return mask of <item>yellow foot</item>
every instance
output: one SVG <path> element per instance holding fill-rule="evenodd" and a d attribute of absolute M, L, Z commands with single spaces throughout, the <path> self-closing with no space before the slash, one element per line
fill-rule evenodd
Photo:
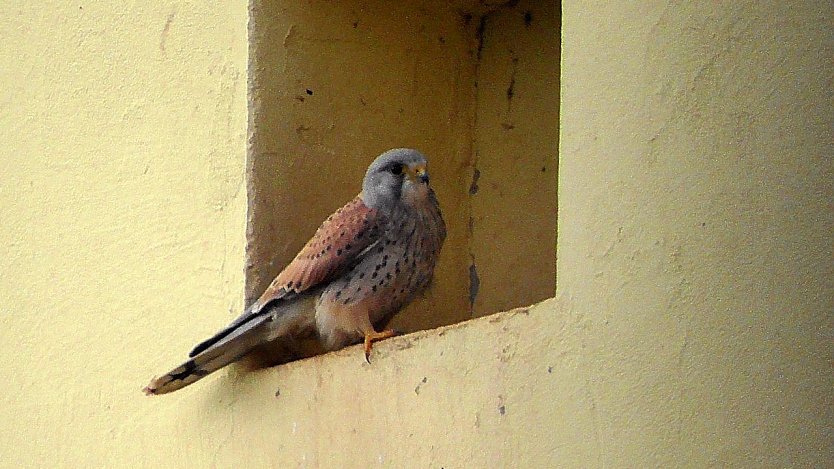
<path fill-rule="evenodd" d="M 366 333 L 364 337 L 364 348 L 366 361 L 370 363 L 369 357 L 372 349 L 372 345 L 374 341 L 380 340 L 392 337 L 396 335 L 396 332 L 392 330 L 384 330 L 386 331 L 378 332 L 374 331 L 369 333 Z"/>

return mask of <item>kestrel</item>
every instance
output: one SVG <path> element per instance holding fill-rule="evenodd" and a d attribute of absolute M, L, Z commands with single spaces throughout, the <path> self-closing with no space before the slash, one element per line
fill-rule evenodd
<path fill-rule="evenodd" d="M 273 281 L 260 297 L 239 317 L 212 337 L 195 346 L 184 363 L 158 378 L 153 379 L 143 390 L 148 395 L 163 394 L 180 389 L 241 358 L 257 346 L 274 341 L 288 340 L 314 331 L 325 349 L 333 350 L 364 340 L 365 359 L 369 359 L 373 342 L 395 335 L 390 329 L 379 332 L 374 328 L 387 323 L 390 318 L 428 286 L 446 234 L 446 229 L 434 191 L 430 188 L 426 157 L 414 149 L 394 149 L 381 154 L 367 169 L 360 194 L 326 219 L 294 259 Z"/>

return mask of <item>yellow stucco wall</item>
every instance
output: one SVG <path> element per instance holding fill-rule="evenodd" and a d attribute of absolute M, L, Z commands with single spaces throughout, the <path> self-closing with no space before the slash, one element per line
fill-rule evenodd
<path fill-rule="evenodd" d="M 562 118 L 559 193 L 558 288 L 574 313 L 583 316 L 581 369 L 587 370 L 597 436 L 595 462 L 606 466 L 711 467 L 831 467 L 834 462 L 832 390 L 834 386 L 834 252 L 834 109 L 831 86 L 834 75 L 834 8 L 830 2 L 615 2 L 564 1 L 563 6 Z"/>
<path fill-rule="evenodd" d="M 179 452 L 175 429 L 185 426 L 193 429 L 182 436 L 199 437 L 199 422 L 189 423 L 179 412 L 204 413 L 200 401 L 148 401 L 139 393 L 144 381 L 184 352 L 183 348 L 211 330 L 242 307 L 245 199 L 247 3 L 190 4 L 151 2 L 6 2 L 0 21 L 0 124 L 0 247 L 0 369 L 3 375 L 0 386 L 0 467 L 120 467 L 183 464 L 169 455 Z"/>
<path fill-rule="evenodd" d="M 482 39 L 478 67 L 473 166 L 477 173 L 470 185 L 471 217 L 469 251 L 479 277 L 479 289 L 473 306 L 474 314 L 480 316 L 539 301 L 552 296 L 556 286 L 556 260 L 555 255 L 557 212 L 558 139 L 559 129 L 560 23 L 558 2 L 543 2 L 531 0 L 516 2 L 491 12 L 482 23 Z"/>
<path fill-rule="evenodd" d="M 825 467 L 834 464 L 831 436 L 834 286 L 831 100 L 832 6 L 735 3 L 699 7 L 667 2 L 564 2 L 559 190 L 558 298 L 530 308 L 379 343 L 369 366 L 356 348 L 249 374 L 234 368 L 170 396 L 146 399 L 138 389 L 242 307 L 246 206 L 245 184 L 247 4 L 175 5 L 153 2 L 124 6 L 40 4 L 8 6 L 0 22 L 0 127 L 4 144 L 0 152 L 0 322 L 0 431 L 0 467 L 333 467 L 446 467 L 647 466 Z"/>

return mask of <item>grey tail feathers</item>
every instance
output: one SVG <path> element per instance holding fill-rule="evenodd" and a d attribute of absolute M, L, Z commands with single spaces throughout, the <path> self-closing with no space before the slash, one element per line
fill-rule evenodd
<path fill-rule="evenodd" d="M 235 332 L 238 328 L 245 327 L 246 324 L 259 319 L 265 313 L 263 308 L 259 314 L 251 314 L 248 310 L 226 327 L 211 337 L 197 344 L 188 354 L 189 358 L 192 358 L 216 344 L 231 334 Z"/>
<path fill-rule="evenodd" d="M 211 338 L 195 347 L 187 361 L 165 374 L 152 380 L 143 390 L 147 395 L 154 395 L 163 394 L 178 390 L 195 382 L 215 371 L 241 358 L 258 345 L 274 338 L 272 334 L 274 328 L 271 323 L 274 317 L 270 314 L 261 314 L 240 319 Z"/>

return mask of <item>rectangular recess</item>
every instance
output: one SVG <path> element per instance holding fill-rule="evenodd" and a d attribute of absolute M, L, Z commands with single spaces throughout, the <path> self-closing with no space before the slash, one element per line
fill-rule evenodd
<path fill-rule="evenodd" d="M 431 290 L 396 317 L 392 326 L 405 332 L 449 324 L 550 297 L 555 293 L 556 200 L 559 84 L 559 4 L 550 2 L 511 2 L 498 6 L 486 6 L 479 2 L 294 1 L 254 0 L 251 5 L 250 44 L 250 137 L 247 168 L 249 199 L 246 286 L 247 303 L 252 302 L 309 238 L 323 219 L 359 192 L 366 166 L 380 153 L 392 147 L 416 147 L 429 156 L 432 182 L 440 200 L 449 231 Z"/>

